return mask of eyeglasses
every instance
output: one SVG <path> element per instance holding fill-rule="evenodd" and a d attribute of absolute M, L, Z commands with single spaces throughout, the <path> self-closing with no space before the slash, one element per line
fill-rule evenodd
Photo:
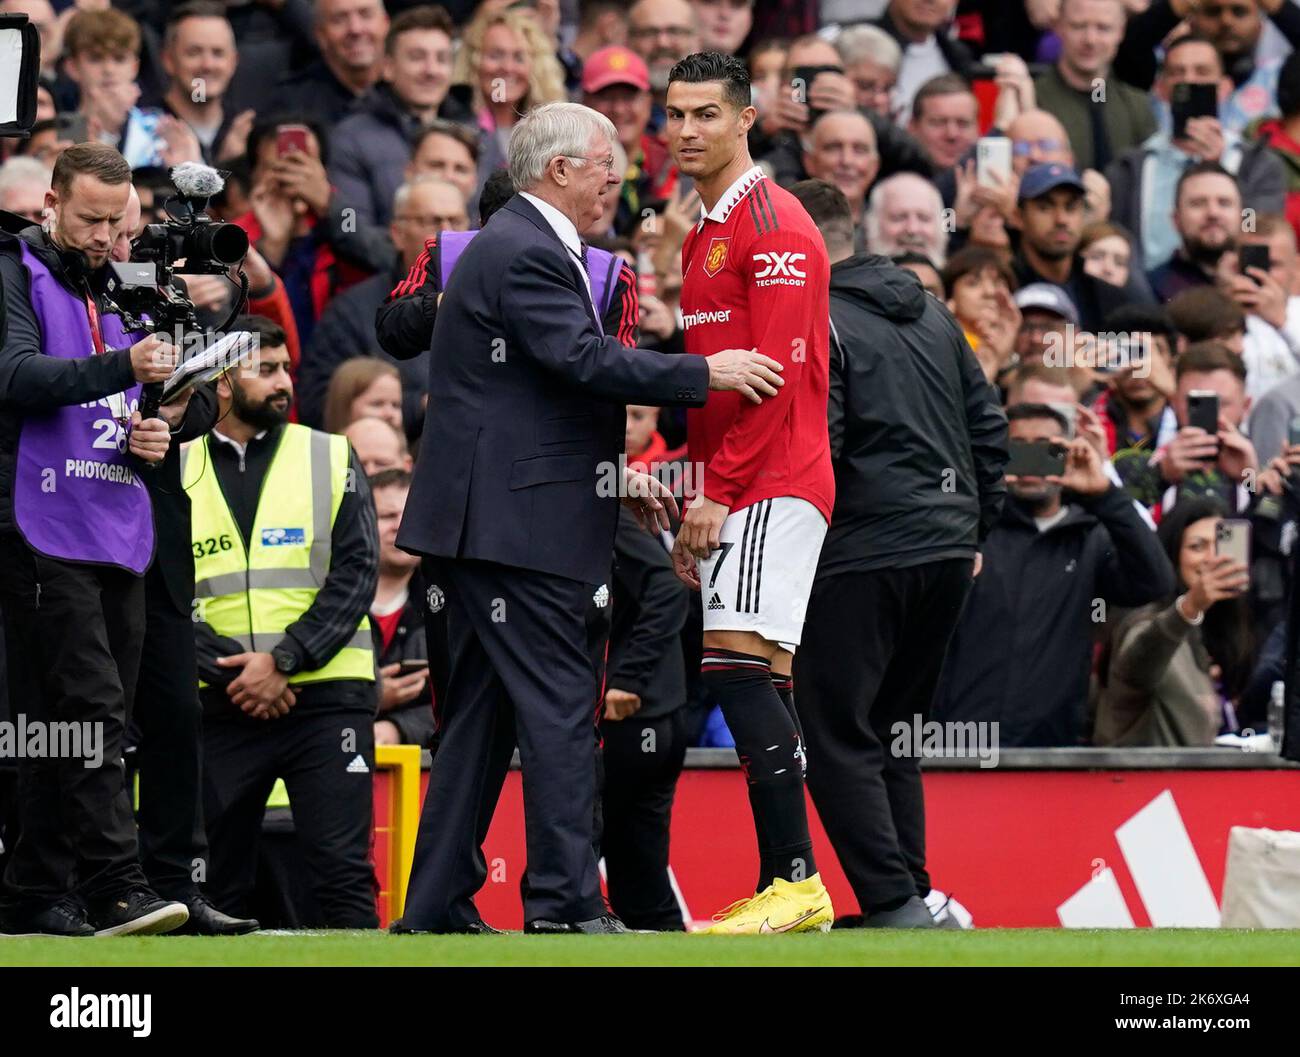
<path fill-rule="evenodd" d="M 1036 151 L 1040 153 L 1053 153 L 1059 151 L 1063 145 L 1061 141 L 1053 138 L 1045 138 L 1043 139 L 1014 141 L 1012 145 L 1013 154 L 1018 157 L 1027 157 Z"/>
<path fill-rule="evenodd" d="M 613 174 L 615 171 L 615 159 L 611 156 L 600 158 L 593 158 L 585 156 L 570 156 L 564 156 L 575 161 L 579 160 L 584 161 L 591 162 L 602 165 L 608 174 Z"/>

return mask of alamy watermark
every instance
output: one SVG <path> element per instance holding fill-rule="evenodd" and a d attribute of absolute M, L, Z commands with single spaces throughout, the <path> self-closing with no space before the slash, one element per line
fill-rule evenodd
<path fill-rule="evenodd" d="M 694 496 L 703 492 L 704 466 L 703 462 L 670 461 L 657 463 L 644 472 L 677 496 Z M 626 455 L 620 455 L 617 461 L 603 461 L 597 465 L 596 489 L 598 497 L 639 498 L 652 494 L 650 486 L 642 484 L 643 478 L 633 477 L 629 479 L 626 472 L 628 467 Z"/>
<path fill-rule="evenodd" d="M 104 723 L 91 721 L 67 722 L 29 721 L 25 714 L 19 714 L 15 721 L 0 721 L 0 759 L 81 759 L 86 770 L 102 766 L 104 751 Z"/>
<path fill-rule="evenodd" d="M 978 758 L 981 770 L 997 767 L 1000 753 L 999 721 L 969 721 L 965 722 L 925 720 L 920 714 L 914 714 L 910 721 L 904 720 L 896 721 L 890 728 L 893 739 L 890 744 L 890 753 L 897 758 Z"/>
<path fill-rule="evenodd" d="M 1074 324 L 1067 323 L 1063 332 L 1051 332 L 1043 336 L 1043 364 L 1049 367 L 1084 367 L 1108 373 L 1130 370 L 1133 377 L 1144 378 L 1150 375 L 1152 359 L 1152 340 L 1149 332 L 1092 332 L 1077 330 Z"/>

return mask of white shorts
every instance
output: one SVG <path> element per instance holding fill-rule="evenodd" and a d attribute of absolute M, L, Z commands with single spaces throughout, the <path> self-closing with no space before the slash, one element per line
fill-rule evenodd
<path fill-rule="evenodd" d="M 751 631 L 793 653 L 801 639 L 802 627 L 827 523 L 817 508 L 805 500 L 789 496 L 766 499 L 728 514 L 720 533 L 721 547 L 707 559 L 698 560 L 704 631 Z"/>

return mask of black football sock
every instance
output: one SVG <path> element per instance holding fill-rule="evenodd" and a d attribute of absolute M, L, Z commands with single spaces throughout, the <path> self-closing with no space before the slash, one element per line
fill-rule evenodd
<path fill-rule="evenodd" d="M 702 677 L 712 699 L 717 701 L 735 741 L 737 753 L 745 773 L 759 847 L 760 867 L 759 891 L 778 877 L 788 881 L 802 881 L 816 873 L 807 819 L 802 766 L 802 741 L 792 718 L 773 685 L 769 664 L 764 658 L 730 650 L 705 648 L 701 664 Z"/>
<path fill-rule="evenodd" d="M 801 749 L 801 764 L 802 772 L 806 778 L 807 769 L 806 744 L 803 734 L 801 724 L 795 707 L 794 696 L 794 687 L 792 675 L 781 674 L 773 672 L 771 676 L 772 684 L 791 718 L 798 736 Z"/>

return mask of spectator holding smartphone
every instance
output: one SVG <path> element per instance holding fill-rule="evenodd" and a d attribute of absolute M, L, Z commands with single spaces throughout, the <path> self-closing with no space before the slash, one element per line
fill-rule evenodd
<path fill-rule="evenodd" d="M 1138 606 L 1165 596 L 1173 589 L 1173 573 L 1152 532 L 1122 490 L 1109 481 L 1096 448 L 1085 436 L 1067 442 L 1068 422 L 1055 408 L 1040 404 L 1018 404 L 1007 411 L 1010 441 L 1066 445 L 1064 472 L 1043 477 L 1007 473 L 1008 496 L 999 519 L 981 547 L 982 564 L 951 645 L 939 687 L 933 718 L 939 721 L 997 721 L 1002 746 L 1073 746 L 1086 735 L 1083 703 L 1087 700 L 1093 626 L 1105 618 L 1107 606 Z"/>
<path fill-rule="evenodd" d="M 410 486 L 409 470 L 388 468 L 369 478 L 376 511 L 379 543 L 378 581 L 370 612 L 379 677 L 379 703 L 374 725 L 375 744 L 415 744 L 429 749 L 436 744 L 436 724 L 425 620 L 436 620 L 443 607 L 434 609 L 438 596 L 430 598 L 420 575 L 420 558 L 399 549 L 395 542 Z M 445 640 L 445 617 L 437 626 Z M 445 663 L 445 645 L 441 651 Z"/>
<path fill-rule="evenodd" d="M 1177 429 L 1177 421 L 1171 403 L 1176 387 L 1173 365 L 1178 336 L 1164 308 L 1127 304 L 1108 315 L 1104 324 L 1105 332 L 1125 336 L 1127 343 L 1122 361 L 1109 377 L 1106 390 L 1092 406 L 1107 435 L 1108 457 L 1125 450 L 1152 451 L 1171 440 Z"/>
<path fill-rule="evenodd" d="M 1240 306 L 1245 314 L 1245 335 L 1242 355 L 1248 371 L 1247 394 L 1256 400 L 1280 383 L 1300 372 L 1300 297 L 1294 294 L 1297 278 L 1297 235 L 1283 215 L 1265 213 L 1255 217 L 1254 231 L 1241 234 L 1237 248 L 1224 253 L 1216 270 L 1216 284 Z"/>
<path fill-rule="evenodd" d="M 1166 511 L 1191 497 L 1216 497 L 1225 509 L 1234 513 L 1247 508 L 1260 466 L 1255 449 L 1240 428 L 1251 405 L 1245 389 L 1247 373 L 1241 358 L 1219 342 L 1209 341 L 1189 346 L 1178 359 L 1175 369 L 1176 386 L 1173 404 L 1180 428 L 1170 441 L 1151 455 L 1140 449 L 1118 452 L 1114 461 L 1129 493 L 1147 508 Z M 1217 430 L 1212 433 L 1189 421 L 1188 402 L 1193 391 L 1213 393 L 1217 398 Z"/>
<path fill-rule="evenodd" d="M 1283 209 L 1284 173 L 1280 162 L 1263 142 L 1245 143 L 1239 134 L 1225 129 L 1217 116 L 1188 117 L 1183 133 L 1175 138 L 1172 125 L 1166 125 L 1135 147 L 1120 153 L 1104 172 L 1113 192 L 1110 219 L 1137 234 L 1146 268 L 1153 268 L 1170 259 L 1179 247 L 1179 233 L 1166 220 L 1174 210 L 1179 173 L 1194 162 L 1217 162 L 1238 181 L 1243 205 L 1262 211 L 1277 211 Z M 1232 81 L 1224 75 L 1223 61 L 1211 41 L 1189 33 L 1169 45 L 1153 94 L 1159 101 L 1168 105 L 1176 86 L 1213 85 L 1221 108 L 1232 91 Z"/>
<path fill-rule="evenodd" d="M 1161 522 L 1157 537 L 1177 572 L 1177 586 L 1167 597 L 1128 614 L 1115 631 L 1113 656 L 1103 659 L 1103 687 L 1094 729 L 1094 743 L 1099 746 L 1208 747 L 1221 731 L 1237 731 L 1235 706 L 1246 687 L 1255 662 L 1256 643 L 1245 594 L 1250 578 L 1249 569 L 1229 555 L 1216 553 L 1216 533 L 1225 510 L 1213 499 L 1196 499 L 1181 504 Z"/>

